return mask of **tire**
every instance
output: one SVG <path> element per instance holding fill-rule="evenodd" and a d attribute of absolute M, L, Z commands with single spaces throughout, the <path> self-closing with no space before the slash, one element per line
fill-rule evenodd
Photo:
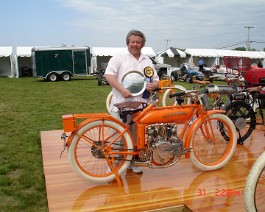
<path fill-rule="evenodd" d="M 237 132 L 237 141 L 239 144 L 243 144 L 243 140 L 244 142 L 251 134 L 255 128 L 256 126 L 256 118 L 255 113 L 250 105 L 248 104 L 244 101 L 234 101 L 227 105 L 226 104 L 225 111 L 226 109 L 226 114 L 233 122 L 236 128 Z"/>
<path fill-rule="evenodd" d="M 265 178 L 265 169 L 264 171 L 265 165 L 265 152 L 263 152 L 258 158 L 253 165 L 247 178 L 246 185 L 244 192 L 244 202 L 246 211 L 250 212 L 257 211 L 265 211 L 264 196 L 265 192 L 264 188 Z"/>
<path fill-rule="evenodd" d="M 98 75 L 98 86 L 101 86 L 102 84 L 102 75 Z"/>
<path fill-rule="evenodd" d="M 185 82 L 190 83 L 194 82 L 193 81 L 193 79 L 192 75 L 190 75 L 188 74 L 185 79 Z"/>
<path fill-rule="evenodd" d="M 159 79 L 164 78 L 162 77 L 167 75 L 167 68 L 160 68 L 158 72 Z"/>
<path fill-rule="evenodd" d="M 193 164 L 198 168 L 203 171 L 209 171 L 216 170 L 221 168 L 229 162 L 235 151 L 237 143 L 236 136 L 236 131 L 234 126 L 232 122 L 226 115 L 217 113 L 210 115 L 206 125 L 210 131 L 209 123 L 212 127 L 212 132 L 210 132 L 210 136 L 214 136 L 215 142 L 213 142 L 211 138 L 207 138 L 206 131 L 205 132 L 206 127 L 204 123 L 202 122 L 197 125 L 196 126 L 191 137 L 190 146 L 193 149 L 190 153 L 190 159 Z M 222 130 L 225 130 L 229 137 L 228 141 L 220 135 Z M 222 127 L 220 129 L 220 122 Z"/>
<path fill-rule="evenodd" d="M 98 120 L 86 124 L 76 132 L 68 149 L 68 159 L 71 166 L 74 171 L 82 178 L 86 180 L 95 182 L 100 183 L 109 182 L 115 179 L 114 171 L 110 169 L 108 162 L 112 163 L 113 169 L 117 170 L 119 175 L 126 171 L 129 165 L 133 155 L 124 154 L 118 155 L 119 150 L 126 152 L 133 152 L 133 147 L 131 137 L 128 132 L 121 134 L 125 129 L 117 123 L 109 120 Z M 117 134 L 120 136 L 117 141 L 108 148 L 104 149 L 104 151 L 102 147 L 107 147 L 112 139 L 117 138 Z M 117 154 L 112 154 L 111 151 L 117 152 Z M 107 137 L 108 141 L 104 141 Z M 112 157 L 114 162 L 112 162 Z"/>
<path fill-rule="evenodd" d="M 112 94 L 113 96 L 112 92 L 112 90 L 108 95 L 106 101 L 106 107 L 109 114 L 110 114 L 110 106 L 112 98 Z"/>
<path fill-rule="evenodd" d="M 59 80 L 59 77 L 57 73 L 51 72 L 53 73 L 50 73 L 47 77 L 48 81 L 53 82 L 55 82 Z"/>
<path fill-rule="evenodd" d="M 166 89 L 164 93 L 163 92 L 162 101 L 162 106 L 166 106 L 175 105 L 176 101 L 176 98 L 169 98 L 169 94 L 176 93 L 174 92 L 186 91 L 186 88 L 182 86 L 178 85 L 174 85 L 174 88 L 170 89 Z M 186 100 L 184 100 L 184 104 L 187 104 L 189 102 L 186 98 Z"/>
<path fill-rule="evenodd" d="M 261 108 L 265 108 L 265 99 L 260 99 Z"/>
<path fill-rule="evenodd" d="M 64 81 L 70 81 L 71 79 L 71 74 L 67 72 L 66 72 L 61 75 L 61 79 Z"/>
<path fill-rule="evenodd" d="M 172 71 L 171 75 L 174 79 L 174 81 L 177 81 L 178 79 L 178 75 L 177 71 Z"/>

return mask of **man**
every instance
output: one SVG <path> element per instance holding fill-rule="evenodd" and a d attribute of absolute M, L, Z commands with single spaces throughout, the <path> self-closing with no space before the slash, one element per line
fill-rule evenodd
<path fill-rule="evenodd" d="M 204 68 L 204 62 L 201 58 L 198 62 L 199 72 L 203 72 L 202 73 L 204 72 L 203 66 Z"/>
<path fill-rule="evenodd" d="M 155 70 L 152 62 L 149 57 L 142 54 L 141 51 L 145 44 L 146 40 L 145 35 L 141 32 L 136 30 L 132 30 L 127 34 L 126 39 L 127 49 L 124 51 L 112 57 L 109 62 L 104 75 L 109 84 L 112 86 L 112 90 L 113 94 L 110 107 L 111 115 L 116 118 L 121 120 L 118 113 L 118 108 L 113 105 L 116 103 L 131 101 L 146 101 L 142 98 L 142 94 L 137 96 L 133 96 L 129 90 L 122 86 L 121 81 L 123 76 L 130 71 L 135 70 L 139 71 L 143 74 L 146 67 L 151 67 L 154 72 L 151 82 L 146 82 L 146 90 L 151 91 L 155 89 L 158 86 L 159 78 Z M 133 172 L 138 173 L 142 173 L 142 169 L 140 167 L 136 167 L 130 166 Z M 133 135 L 135 133 L 135 129 L 134 125 L 130 129 Z M 127 122 L 128 124 L 131 120 L 131 117 L 128 117 Z"/>

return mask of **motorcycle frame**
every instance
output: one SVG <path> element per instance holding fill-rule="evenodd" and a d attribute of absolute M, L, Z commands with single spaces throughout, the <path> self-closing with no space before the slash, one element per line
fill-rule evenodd
<path fill-rule="evenodd" d="M 137 133 L 137 137 L 136 142 L 134 139 L 129 129 L 130 125 L 126 124 L 115 118 L 106 113 L 82 114 L 62 115 L 63 122 L 64 132 L 70 134 L 65 142 L 65 147 L 69 147 L 71 143 L 73 138 L 80 128 L 89 123 L 94 121 L 101 120 L 109 120 L 115 122 L 123 127 L 123 130 L 119 136 L 108 145 L 110 145 L 116 141 L 120 136 L 127 132 L 131 138 L 134 146 L 134 150 L 130 152 L 119 152 L 119 154 L 126 154 L 135 155 L 139 154 L 140 150 L 145 148 L 145 133 L 146 127 L 152 124 L 163 123 L 174 123 L 178 125 L 184 125 L 180 133 L 178 133 L 180 138 L 183 142 L 186 149 L 190 148 L 190 142 L 192 134 L 197 125 L 203 122 L 207 126 L 206 123 L 210 115 L 216 113 L 225 113 L 225 110 L 215 110 L 207 111 L 201 104 L 197 103 L 181 106 L 177 105 L 160 107 L 156 107 L 154 104 L 150 104 L 141 111 L 134 114 L 133 120 L 133 124 L 136 124 Z M 206 127 L 206 136 L 211 137 L 210 129 Z M 189 152 L 185 152 L 185 158 L 189 159 L 190 155 Z M 82 120 L 78 125 L 78 120 Z M 194 116 L 196 118 L 194 121 Z M 114 154 L 116 153 L 112 152 Z"/>

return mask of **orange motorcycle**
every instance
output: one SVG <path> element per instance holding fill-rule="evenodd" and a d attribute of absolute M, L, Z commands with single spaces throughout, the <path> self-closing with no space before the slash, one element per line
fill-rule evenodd
<path fill-rule="evenodd" d="M 194 165 L 203 171 L 209 171 L 218 169 L 224 166 L 231 158 L 235 150 L 237 142 L 236 130 L 234 125 L 230 119 L 225 115 L 223 110 L 215 110 L 207 111 L 200 103 L 203 94 L 195 90 L 178 92 L 170 95 L 175 97 L 178 104 L 170 106 L 161 107 L 157 106 L 157 90 L 152 94 L 148 102 L 124 102 L 115 105 L 119 108 L 119 114 L 123 118 L 124 122 L 118 120 L 106 113 L 82 114 L 63 115 L 64 132 L 62 138 L 68 151 L 68 159 L 71 166 L 78 175 L 87 180 L 99 183 L 105 183 L 116 179 L 119 185 L 122 185 L 120 175 L 126 171 L 129 165 L 139 166 L 153 168 L 164 168 L 172 166 L 179 160 L 182 155 L 191 160 Z M 137 95 L 145 90 L 145 76 L 139 72 L 133 71 L 125 75 L 122 81 L 123 85 L 134 94 Z M 135 125 L 137 132 L 137 136 L 133 136 L 129 126 Z M 181 105 L 183 98 L 190 98 L 191 104 Z M 133 118 L 129 124 L 124 123 L 129 113 Z"/>

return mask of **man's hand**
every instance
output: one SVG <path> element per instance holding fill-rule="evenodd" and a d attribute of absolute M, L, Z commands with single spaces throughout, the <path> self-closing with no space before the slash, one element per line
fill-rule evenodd
<path fill-rule="evenodd" d="M 157 89 L 158 84 L 158 83 L 159 82 L 155 81 L 151 83 L 146 83 L 146 90 L 151 91 L 153 91 L 156 87 Z"/>
<path fill-rule="evenodd" d="M 133 97 L 133 96 L 130 91 L 126 89 L 122 89 L 122 91 L 120 92 L 123 98 L 126 98 Z"/>

